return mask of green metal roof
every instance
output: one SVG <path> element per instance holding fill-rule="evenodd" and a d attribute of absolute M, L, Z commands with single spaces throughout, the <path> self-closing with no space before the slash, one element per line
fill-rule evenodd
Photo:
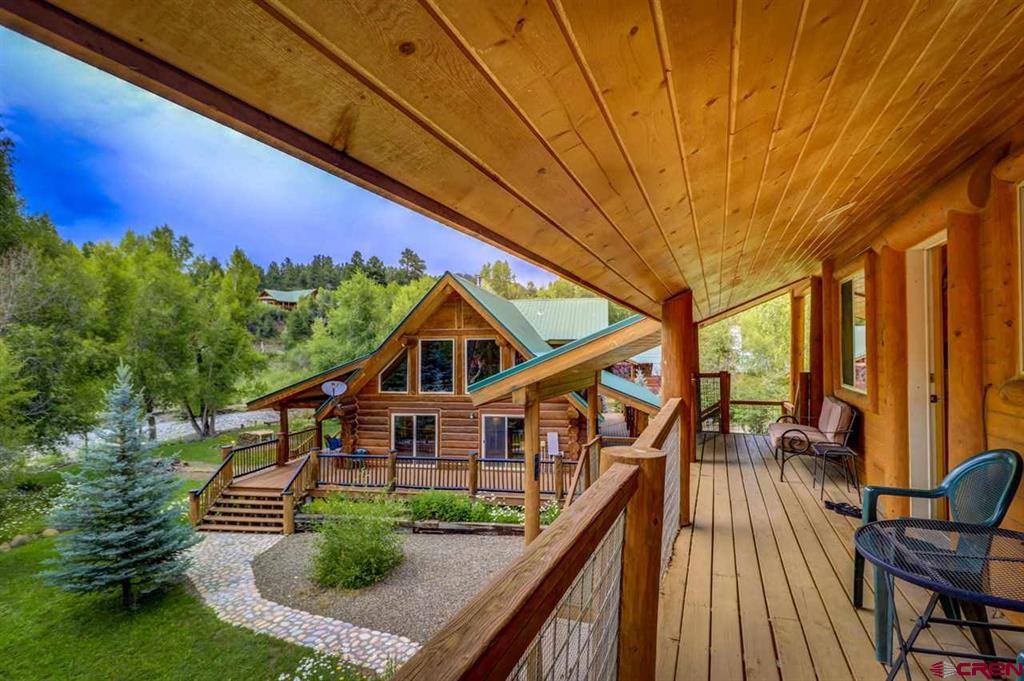
<path fill-rule="evenodd" d="M 617 375 L 606 370 L 601 373 L 601 382 L 603 386 L 610 389 L 626 395 L 636 400 L 650 405 L 656 408 L 660 408 L 661 404 L 660 397 L 645 387 Z"/>
<path fill-rule="evenodd" d="M 551 347 L 515 305 L 511 302 L 489 291 L 458 275 L 453 275 L 455 280 L 504 327 L 506 331 L 514 337 L 534 355 L 539 355 L 552 351 Z"/>
<path fill-rule="evenodd" d="M 578 298 L 550 299 L 536 298 L 534 299 L 519 299 L 510 301 L 522 314 L 546 341 L 560 340 L 565 341 L 574 340 L 591 334 L 609 326 L 608 302 L 601 298 Z"/>
<path fill-rule="evenodd" d="M 260 295 L 269 297 L 277 302 L 286 303 L 297 303 L 302 299 L 314 293 L 317 289 L 287 290 L 281 290 L 263 289 Z"/>

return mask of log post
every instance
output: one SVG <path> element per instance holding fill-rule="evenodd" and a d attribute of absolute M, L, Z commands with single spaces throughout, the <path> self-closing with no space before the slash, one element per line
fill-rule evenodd
<path fill-rule="evenodd" d="M 311 479 L 312 479 L 311 487 L 314 488 L 318 486 L 320 477 L 319 472 L 320 467 L 319 462 L 320 446 L 312 448 L 309 454 L 309 462 Z"/>
<path fill-rule="evenodd" d="M 189 512 L 190 520 L 193 526 L 197 526 L 200 522 L 199 503 L 199 497 L 196 490 L 191 490 L 189 494 Z"/>
<path fill-rule="evenodd" d="M 523 478 L 524 502 L 524 539 L 528 546 L 540 533 L 539 509 L 540 505 L 540 492 L 538 475 L 539 469 L 540 423 L 540 401 L 533 390 L 527 388 L 524 409 L 524 455 Z"/>
<path fill-rule="evenodd" d="M 233 459 L 229 461 L 228 460 L 234 449 L 233 444 L 221 445 L 221 457 L 222 461 L 227 461 L 221 474 L 227 479 L 231 481 L 234 477 L 233 472 Z"/>
<path fill-rule="evenodd" d="M 473 451 L 468 454 L 468 481 L 467 485 L 468 489 L 468 493 L 470 497 L 475 497 L 477 494 L 479 470 L 478 453 L 479 452 Z"/>
<path fill-rule="evenodd" d="M 288 408 L 282 405 L 279 410 L 279 429 L 277 445 L 277 465 L 281 466 L 287 464 L 289 455 L 289 441 Z"/>
<path fill-rule="evenodd" d="M 396 450 L 392 449 L 388 451 L 387 458 L 386 480 L 387 480 L 385 487 L 390 491 L 396 487 L 397 481 L 397 454 Z"/>
<path fill-rule="evenodd" d="M 670 399 L 678 397 L 682 399 L 683 405 L 681 412 L 679 432 L 680 440 L 680 527 L 690 523 L 690 462 L 696 458 L 696 423 L 693 380 L 697 360 L 697 327 L 693 319 L 692 291 L 686 291 L 664 302 L 662 308 L 662 379 L 661 398 L 663 403 Z"/>
<path fill-rule="evenodd" d="M 315 431 L 313 447 L 319 450 L 323 447 L 323 423 L 319 418 L 314 417 L 315 426 L 314 424 Z"/>
<path fill-rule="evenodd" d="M 620 602 L 618 661 L 618 679 L 625 681 L 653 681 L 655 672 L 656 658 L 662 535 L 666 460 L 663 451 L 630 447 L 611 447 L 602 450 L 600 470 L 605 471 L 615 463 L 635 465 L 640 468 L 639 485 L 626 507 Z"/>
<path fill-rule="evenodd" d="M 220 446 L 221 458 L 222 461 L 226 460 L 234 450 L 234 443 L 229 443 Z"/>
<path fill-rule="evenodd" d="M 724 371 L 719 373 L 720 389 L 720 431 L 723 435 L 729 433 L 731 429 L 731 377 L 729 372 Z"/>
<path fill-rule="evenodd" d="M 797 296 L 791 292 L 790 303 L 790 402 L 796 405 L 800 394 L 800 375 L 804 370 L 803 363 L 805 342 L 804 333 L 804 306 L 805 300 L 803 296 Z"/>
<path fill-rule="evenodd" d="M 979 262 L 980 252 L 980 218 L 978 214 L 950 211 L 948 221 L 948 336 L 948 446 L 947 462 L 950 469 L 971 456 L 985 449 L 983 426 L 983 375 L 981 301 L 983 297 Z"/>
<path fill-rule="evenodd" d="M 554 490 L 556 501 L 561 502 L 564 498 L 565 494 L 563 473 L 564 475 L 564 464 L 562 454 L 556 454 L 553 457 Z"/>
<path fill-rule="evenodd" d="M 282 496 L 283 506 L 283 524 L 282 533 L 286 535 L 294 534 L 294 496 L 291 492 Z"/>
<path fill-rule="evenodd" d="M 825 322 L 824 315 L 825 284 L 822 277 L 812 276 L 810 280 L 810 361 L 811 385 L 809 423 L 817 423 L 817 419 L 822 403 L 826 386 L 824 371 L 825 344 L 824 331 Z"/>
<path fill-rule="evenodd" d="M 599 434 L 600 402 L 599 390 L 600 380 L 600 372 L 595 372 L 594 384 L 587 389 L 587 442 L 592 440 Z"/>

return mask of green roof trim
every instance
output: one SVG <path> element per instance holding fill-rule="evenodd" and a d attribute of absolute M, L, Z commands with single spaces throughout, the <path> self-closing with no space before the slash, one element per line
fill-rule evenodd
<path fill-rule="evenodd" d="M 645 387 L 617 375 L 606 370 L 601 372 L 601 382 L 603 386 L 641 402 L 648 404 L 653 407 L 660 409 L 661 405 L 660 397 Z"/>
<path fill-rule="evenodd" d="M 588 298 L 568 298 L 552 299 L 540 298 L 518 299 L 510 301 L 536 330 L 541 337 L 549 342 L 553 340 L 568 341 L 587 336 L 608 326 L 609 322 L 609 309 L 607 301 L 602 298 L 586 297 Z"/>
<path fill-rule="evenodd" d="M 640 322 L 647 318 L 642 315 L 637 314 L 622 320 L 597 332 L 576 340 L 537 356 L 515 366 L 472 384 L 467 388 L 471 393 L 523 371 L 536 366 L 588 344 L 603 337 Z"/>
<path fill-rule="evenodd" d="M 263 289 L 260 295 L 269 297 L 277 302 L 294 304 L 299 302 L 303 298 L 315 293 L 317 289 L 283 290 Z"/>
<path fill-rule="evenodd" d="M 540 355 L 552 351 L 551 347 L 515 305 L 511 302 L 485 289 L 458 275 L 452 275 L 458 284 L 477 302 L 486 309 L 497 322 L 505 329 L 507 333 L 514 337 L 534 355 Z"/>

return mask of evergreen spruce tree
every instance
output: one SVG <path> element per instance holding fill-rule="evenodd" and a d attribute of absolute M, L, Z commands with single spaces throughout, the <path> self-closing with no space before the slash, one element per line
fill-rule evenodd
<path fill-rule="evenodd" d="M 43 573 L 48 582 L 69 592 L 90 592 L 120 589 L 123 605 L 133 607 L 139 594 L 151 592 L 182 574 L 189 563 L 183 551 L 198 541 L 191 527 L 183 522 L 173 500 L 178 482 L 168 464 L 145 454 L 143 446 L 143 414 L 140 398 L 133 392 L 128 368 L 123 364 L 118 368 L 116 382 L 107 395 L 99 444 L 83 453 L 80 473 L 66 476 L 69 491 L 55 516 L 56 525 L 70 530 L 58 538 L 58 557 L 48 563 L 53 568 Z"/>

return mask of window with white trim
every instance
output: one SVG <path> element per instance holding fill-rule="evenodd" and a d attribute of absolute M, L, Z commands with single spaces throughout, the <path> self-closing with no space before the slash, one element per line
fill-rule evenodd
<path fill-rule="evenodd" d="M 407 393 L 409 390 L 408 382 L 409 378 L 408 359 L 408 349 L 404 349 L 379 375 L 379 391 L 383 393 Z"/>
<path fill-rule="evenodd" d="M 841 380 L 843 387 L 863 393 L 867 392 L 868 361 L 867 332 L 867 306 L 865 272 L 861 270 L 840 282 L 840 324 Z"/>
<path fill-rule="evenodd" d="M 437 456 L 438 428 L 438 416 L 434 414 L 392 414 L 391 435 L 392 447 L 399 456 L 433 457 Z"/>
<path fill-rule="evenodd" d="M 484 458 L 523 458 L 524 454 L 525 426 L 524 418 L 520 416 L 496 415 L 483 415 L 482 449 Z"/>
<path fill-rule="evenodd" d="M 455 364 L 454 359 L 454 339 L 421 339 L 419 347 L 419 392 L 424 393 L 454 393 Z"/>

